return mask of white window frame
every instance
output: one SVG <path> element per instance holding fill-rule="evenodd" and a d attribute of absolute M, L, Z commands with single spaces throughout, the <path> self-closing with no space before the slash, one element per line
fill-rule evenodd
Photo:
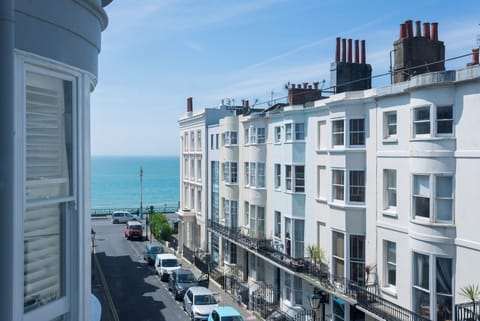
<path fill-rule="evenodd" d="M 277 190 L 281 188 L 281 164 L 276 163 L 275 165 L 274 163 L 274 186 Z"/>
<path fill-rule="evenodd" d="M 285 125 L 285 142 L 289 142 L 293 141 L 293 134 L 294 136 L 293 129 L 293 123 L 288 123 L 286 124 Z"/>
<path fill-rule="evenodd" d="M 266 140 L 266 128 L 264 127 L 258 127 L 257 130 L 257 144 L 265 144 Z"/>
<path fill-rule="evenodd" d="M 397 253 L 396 249 L 397 247 L 395 242 L 384 240 L 384 279 L 384 286 L 392 291 L 396 291 L 397 279 L 397 257 L 396 253 Z M 392 270 L 395 275 L 393 280 L 391 279 L 390 274 Z"/>
<path fill-rule="evenodd" d="M 223 145 L 226 146 L 236 146 L 238 143 L 237 132 L 235 131 L 227 131 L 222 134 L 223 139 Z"/>
<path fill-rule="evenodd" d="M 352 147 L 361 147 L 365 146 L 366 134 L 366 122 L 364 118 L 352 118 L 348 120 L 349 128 L 349 146 Z M 354 131 L 353 126 L 357 122 L 363 126 L 362 128 L 356 128 Z"/>
<path fill-rule="evenodd" d="M 285 188 L 286 192 L 291 193 L 305 193 L 305 166 L 300 164 L 296 165 L 288 164 L 285 167 Z M 302 169 L 301 172 L 298 170 Z"/>
<path fill-rule="evenodd" d="M 452 136 L 454 133 L 453 110 L 453 106 L 451 105 L 444 105 L 440 106 L 436 106 L 435 111 L 435 126 L 434 131 L 435 129 L 435 135 L 439 137 L 447 136 Z M 439 109 L 445 109 L 450 107 L 451 111 L 450 109 L 451 116 L 447 118 L 439 118 Z M 439 128 L 441 123 L 446 123 L 448 122 L 449 123 L 451 130 L 448 132 L 442 132 L 444 133 L 439 132 Z"/>
<path fill-rule="evenodd" d="M 16 150 L 16 157 L 20 164 L 26 165 L 26 150 L 24 144 L 26 137 L 25 109 L 26 103 L 25 99 L 26 93 L 26 73 L 30 72 L 72 82 L 71 130 L 72 140 L 71 153 L 71 173 L 69 177 L 71 188 L 69 195 L 45 200 L 29 200 L 22 198 L 21 204 L 17 204 L 21 209 L 34 208 L 38 206 L 64 204 L 67 208 L 64 213 L 60 213 L 64 221 L 60 223 L 63 227 L 64 248 L 61 262 L 64 273 L 61 277 L 64 288 L 60 297 L 48 303 L 48 308 L 35 309 L 25 314 L 23 319 L 26 321 L 57 317 L 69 313 L 69 302 L 74 299 L 76 290 L 71 288 L 76 286 L 71 274 L 72 268 L 81 264 L 78 259 L 78 240 L 70 232 L 70 228 L 82 207 L 78 190 L 83 188 L 83 181 L 78 176 L 79 166 L 83 165 L 82 154 L 84 130 L 83 122 L 89 122 L 84 113 L 79 111 L 89 107 L 89 102 L 84 97 L 89 96 L 91 83 L 87 76 L 77 71 L 37 57 L 27 56 L 17 53 L 15 71 L 18 76 L 15 80 L 16 96 L 21 97 L 16 103 L 19 108 L 15 108 L 16 118 L 16 132 L 17 146 L 23 147 Z M 13 265 L 18 267 L 15 273 L 14 280 L 18 280 L 17 284 L 20 288 L 24 288 L 24 256 L 20 254 Z M 23 193 L 20 189 L 26 186 L 26 172 L 19 177 L 19 188 L 16 192 Z M 23 244 L 24 234 L 18 233 L 18 244 Z M 18 223 L 23 224 L 22 214 Z M 20 252 L 24 253 L 23 246 Z"/>
<path fill-rule="evenodd" d="M 274 143 L 279 144 L 277 143 L 281 143 L 281 133 L 282 135 L 281 131 L 282 127 L 280 126 L 275 126 L 274 129 Z"/>
<path fill-rule="evenodd" d="M 305 140 L 305 124 L 303 123 L 294 123 L 295 133 L 295 137 L 294 135 L 295 141 L 301 141 Z"/>
<path fill-rule="evenodd" d="M 383 113 L 383 129 L 384 133 L 383 138 L 387 140 L 392 138 L 392 140 L 397 138 L 397 111 L 387 111 Z"/>
<path fill-rule="evenodd" d="M 393 169 L 383 169 L 383 209 L 386 211 L 396 212 L 397 204 L 397 170 Z"/>
<path fill-rule="evenodd" d="M 345 119 L 336 119 L 331 121 L 331 126 L 332 130 L 331 135 L 332 133 L 332 139 L 331 143 L 333 148 L 337 148 L 344 147 L 345 145 L 345 138 L 346 134 L 345 125 Z M 342 128 L 336 128 L 336 124 L 342 124 Z"/>
<path fill-rule="evenodd" d="M 455 177 L 449 173 L 425 174 L 427 173 L 414 173 L 411 180 L 412 192 L 412 213 L 413 219 L 425 221 L 432 223 L 438 223 L 453 224 L 455 215 L 454 210 L 454 191 Z M 428 199 L 428 210 L 428 216 L 417 215 L 416 200 L 418 198 Z M 441 203 L 448 203 L 450 204 L 451 212 L 450 218 L 446 219 L 441 219 L 439 209 Z M 439 188 L 438 184 L 443 178 L 447 178 L 452 182 L 448 188 L 452 195 L 440 195 L 438 194 L 446 190 Z M 416 179 L 421 177 L 426 178 L 428 182 L 427 190 L 422 192 L 416 188 Z"/>
<path fill-rule="evenodd" d="M 238 164 L 235 162 L 223 162 L 222 164 L 223 180 L 225 184 L 229 185 L 233 185 L 238 184 Z"/>

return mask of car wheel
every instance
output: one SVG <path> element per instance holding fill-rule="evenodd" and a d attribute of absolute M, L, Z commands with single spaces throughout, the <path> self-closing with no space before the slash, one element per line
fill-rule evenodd
<path fill-rule="evenodd" d="M 193 321 L 195 320 L 193 310 L 190 315 L 190 320 Z"/>
<path fill-rule="evenodd" d="M 112 222 L 115 224 L 118 224 L 119 223 L 118 219 L 116 219 Z"/>

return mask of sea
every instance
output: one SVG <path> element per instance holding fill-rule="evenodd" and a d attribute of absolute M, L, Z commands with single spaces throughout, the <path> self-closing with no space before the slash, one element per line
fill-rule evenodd
<path fill-rule="evenodd" d="M 179 198 L 179 157 L 175 156 L 92 156 L 91 161 L 91 209 L 104 209 L 139 208 L 141 202 L 143 209 L 153 205 L 156 209 L 166 207 L 173 207 L 178 206 Z M 141 179 L 140 176 L 141 169 L 143 173 Z"/>

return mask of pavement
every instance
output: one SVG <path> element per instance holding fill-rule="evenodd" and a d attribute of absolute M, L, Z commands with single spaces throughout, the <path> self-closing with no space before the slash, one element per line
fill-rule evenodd
<path fill-rule="evenodd" d="M 120 321 L 118 316 L 104 275 L 98 259 L 95 254 L 92 254 L 92 293 L 97 297 L 101 304 L 102 310 L 101 321 Z M 264 320 L 251 312 L 242 304 L 238 304 L 230 294 L 225 292 L 219 284 L 211 278 L 209 284 L 209 289 L 215 294 L 220 306 L 231 306 L 238 310 L 246 321 Z M 190 262 L 181 257 L 182 267 L 190 268 L 197 277 L 203 273 L 200 270 Z M 175 254 L 173 249 L 166 247 L 167 250 Z"/>

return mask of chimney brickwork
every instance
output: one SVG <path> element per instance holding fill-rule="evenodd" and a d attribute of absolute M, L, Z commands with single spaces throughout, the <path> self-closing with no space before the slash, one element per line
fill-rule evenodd
<path fill-rule="evenodd" d="M 413 37 L 412 26 L 413 24 L 411 20 L 407 20 L 405 23 L 400 25 L 400 38 L 394 42 L 394 50 L 393 83 L 405 81 L 409 79 L 413 76 L 429 72 L 440 71 L 445 71 L 445 66 L 444 62 L 445 56 L 445 47 L 443 42 L 438 40 L 438 23 L 423 23 L 423 34 L 420 29 L 421 22 L 416 20 L 416 33 Z"/>
<path fill-rule="evenodd" d="M 341 39 L 337 36 L 336 41 L 335 62 L 332 63 L 331 68 L 331 84 L 334 89 L 335 93 L 339 93 L 347 91 L 363 90 L 371 88 L 371 81 L 372 69 L 370 64 L 366 64 L 366 57 L 365 40 L 354 40 L 354 56 L 352 61 L 352 39 Z M 342 44 L 341 48 L 342 52 L 340 54 L 340 43 Z M 361 47 L 359 50 L 359 42 Z M 348 42 L 348 48 L 346 45 Z"/>

